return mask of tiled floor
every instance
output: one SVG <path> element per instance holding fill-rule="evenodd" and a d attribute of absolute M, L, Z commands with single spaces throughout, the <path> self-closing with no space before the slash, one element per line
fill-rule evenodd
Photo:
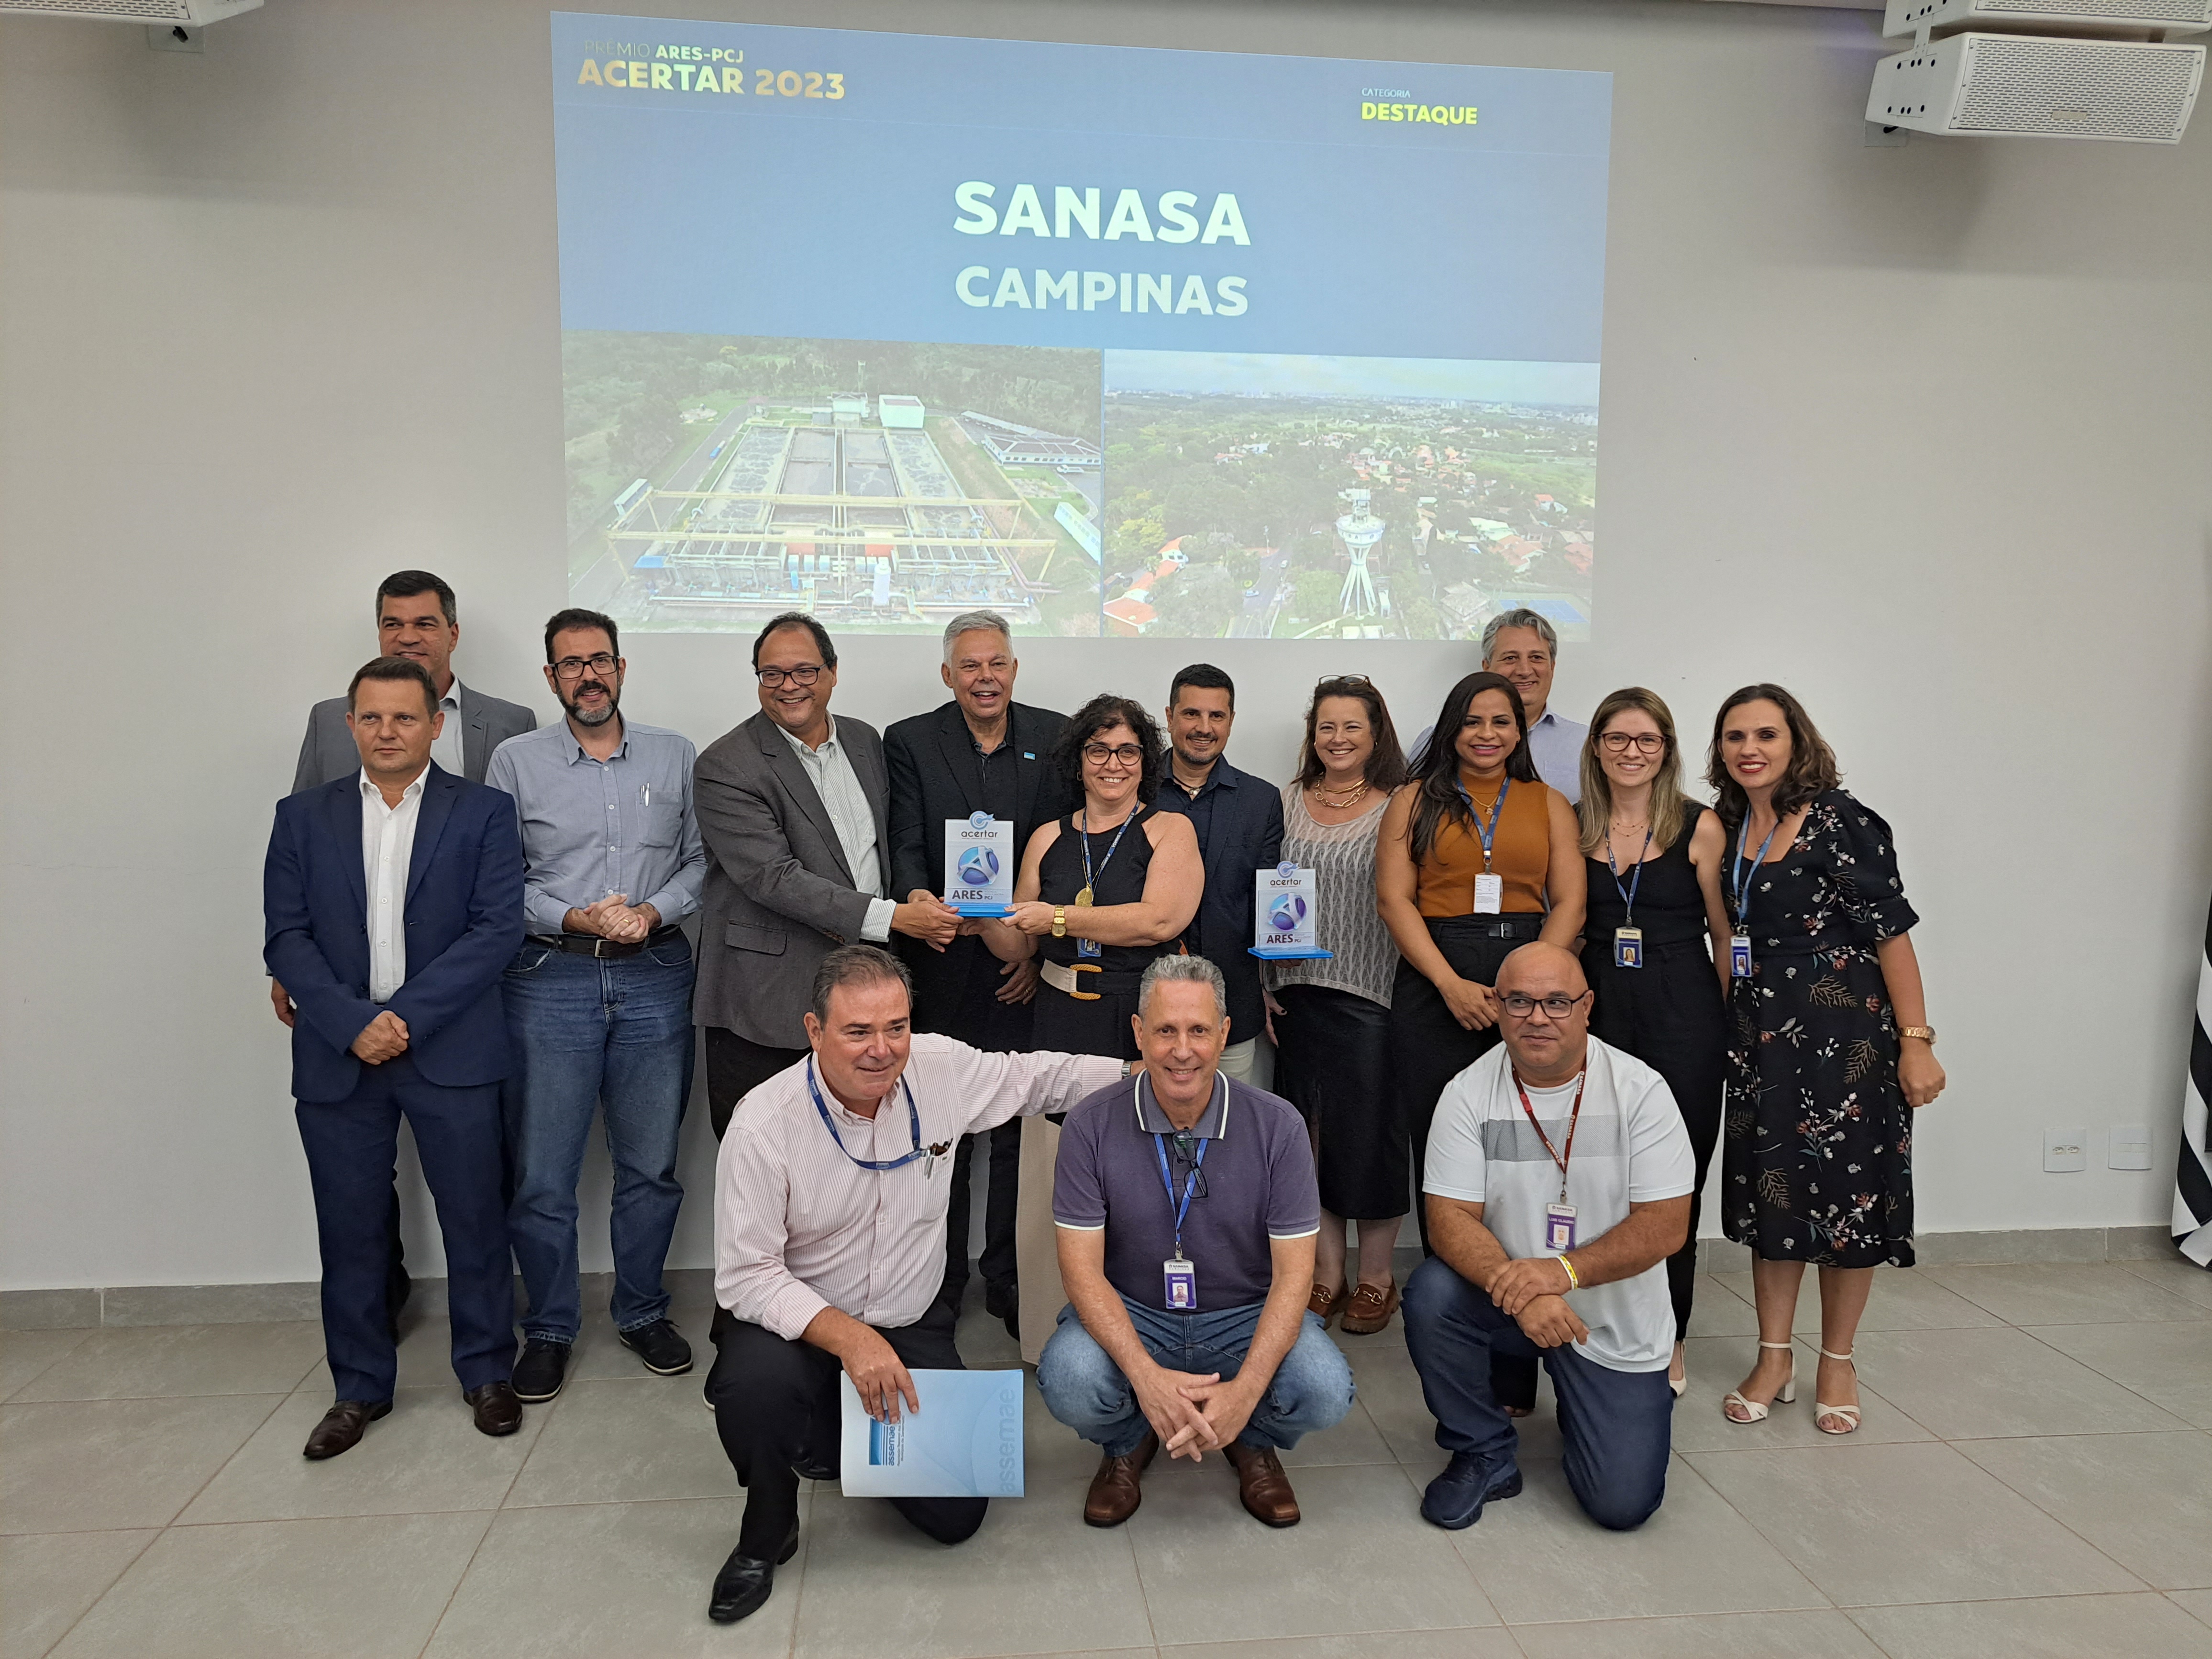
<path fill-rule="evenodd" d="M 1748 1281 L 1723 1274 L 1704 1281 L 1667 1504 L 1640 1533 L 1610 1535 L 1582 1519 L 1564 1488 L 1548 1404 L 1525 1430 L 1526 1492 L 1456 1535 L 1418 1519 L 1418 1487 L 1441 1462 L 1400 1332 L 1345 1340 L 1361 1393 L 1351 1418 L 1288 1457 L 1307 1519 L 1278 1534 L 1245 1518 L 1220 1462 L 1154 1468 L 1142 1510 L 1118 1532 L 1084 1528 L 1079 1504 L 1094 1457 L 1030 1401 L 1027 1499 L 998 1504 L 977 1539 L 948 1552 L 909 1532 L 883 1504 L 807 1492 L 802 1547 L 763 1613 L 732 1629 L 708 1624 L 703 1603 L 743 1506 L 693 1377 L 647 1377 L 600 1327 L 580 1346 L 568 1390 L 505 1441 L 476 1436 L 443 1365 L 441 1321 L 410 1332 L 397 1410 L 342 1459 L 309 1465 L 298 1449 L 329 1395 L 313 1326 L 239 1325 L 7 1334 L 0 1353 L 0 1654 L 106 1659 L 690 1656 L 1120 1655 L 1127 1659 L 1723 1659 L 1801 1655 L 1828 1659 L 2207 1659 L 2212 1626 L 2212 1277 L 2172 1262 L 1885 1271 L 1859 1343 L 1866 1426 L 1842 1441 L 1814 1431 L 1808 1387 L 1765 1425 L 1732 1427 L 1717 1408 L 1752 1355 Z M 971 1364 L 1013 1363 L 1003 1331 L 971 1310 L 962 1340 Z M 703 1308 L 677 1314 L 700 1337 Z"/>

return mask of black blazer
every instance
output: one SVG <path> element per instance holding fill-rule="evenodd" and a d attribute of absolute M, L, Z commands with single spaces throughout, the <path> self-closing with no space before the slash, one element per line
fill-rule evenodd
<path fill-rule="evenodd" d="M 945 890 L 944 825 L 948 819 L 966 817 L 981 805 L 982 778 L 970 734 L 957 702 L 948 702 L 936 709 L 896 722 L 884 732 L 884 754 L 890 781 L 890 896 L 902 902 L 917 887 L 941 896 Z M 1052 757 L 1067 720 L 1057 712 L 1015 702 L 1011 705 L 1007 743 L 993 765 L 1012 762 L 1016 769 L 1014 824 L 1018 859 L 1037 827 L 1074 809 L 1074 803 Z M 969 974 L 980 966 L 995 975 L 1000 964 L 978 939 L 960 939 L 943 955 L 924 947 L 902 951 L 916 978 L 916 1027 L 934 1030 L 960 1000 Z"/>

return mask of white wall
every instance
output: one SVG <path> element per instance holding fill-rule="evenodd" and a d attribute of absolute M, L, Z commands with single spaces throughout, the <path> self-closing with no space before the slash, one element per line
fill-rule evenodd
<path fill-rule="evenodd" d="M 2140 1224 L 2164 1218 L 2198 933 L 2212 878 L 2207 570 L 2212 441 L 2212 132 L 2174 149 L 2017 141 L 1863 148 L 1859 107 L 1878 43 L 1865 14 L 1704 4 L 890 3 L 666 3 L 664 9 L 756 21 L 1613 70 L 1615 90 L 1598 641 L 1566 654 L 1557 702 L 1571 714 L 1625 681 L 1661 689 L 1693 732 L 1733 684 L 1778 677 L 1808 700 L 1861 793 L 1896 825 L 1951 1091 L 1921 1121 L 1919 1193 L 1923 1230 Z M 7 950 L 0 955 L 0 1286 L 301 1280 L 316 1273 L 309 1200 L 258 961 L 258 872 L 272 799 L 288 786 L 305 706 L 337 690 L 372 646 L 368 594 L 387 568 L 428 565 L 461 590 L 465 677 L 551 712 L 535 672 L 537 623 L 564 599 L 556 299 L 545 6 L 518 0 L 277 0 L 209 33 L 204 57 L 149 52 L 137 27 L 27 20 L 0 24 L 0 480 L 13 757 L 3 793 Z M 1206 653 L 1241 678 L 1240 763 L 1282 776 L 1305 690 L 1323 670 L 1372 672 L 1416 726 L 1467 661 L 1446 647 L 1224 642 Z M 640 636 L 631 647 L 633 710 L 708 740 L 750 708 L 741 640 Z M 1191 645 L 1096 641 L 1031 651 L 1024 695 L 1064 707 L 1106 685 L 1157 697 Z M 838 707 L 879 722 L 938 697 L 927 643 L 852 640 Z M 2157 1170 L 2043 1175 L 2041 1128 L 2083 1122 L 2156 1125 Z M 678 1260 L 704 1261 L 703 1207 L 692 1206 Z M 704 1125 L 694 1122 L 686 1179 L 705 1184 Z M 1430 256 L 1413 225 L 1392 257 Z"/>

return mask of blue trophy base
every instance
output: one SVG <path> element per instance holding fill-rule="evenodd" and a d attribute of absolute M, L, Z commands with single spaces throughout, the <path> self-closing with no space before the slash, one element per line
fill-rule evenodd
<path fill-rule="evenodd" d="M 1334 951 L 1313 947 L 1256 946 L 1248 947 L 1249 953 L 1263 960 L 1333 959 Z"/>
<path fill-rule="evenodd" d="M 957 914 L 965 918 L 1004 918 L 1014 913 L 1011 905 L 977 903 L 962 903 L 951 906 Z"/>

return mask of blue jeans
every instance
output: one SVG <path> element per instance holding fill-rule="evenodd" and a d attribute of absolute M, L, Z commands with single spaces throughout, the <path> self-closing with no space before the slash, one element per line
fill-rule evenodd
<path fill-rule="evenodd" d="M 1514 1465 L 1518 1433 L 1495 1399 L 1492 1379 L 1493 1354 L 1543 1364 L 1554 1382 L 1566 1480 L 1586 1514 L 1608 1529 L 1628 1530 L 1641 1525 L 1660 1505 L 1664 1495 L 1674 1401 L 1664 1369 L 1642 1372 L 1617 1371 L 1584 1358 L 1570 1346 L 1540 1351 L 1483 1291 L 1459 1275 L 1440 1257 L 1423 1261 L 1406 1285 L 1403 1305 L 1407 1346 L 1429 1408 L 1437 1422 L 1436 1442 L 1447 1451 L 1484 1455 L 1501 1469 Z"/>
<path fill-rule="evenodd" d="M 1052 1417 L 1115 1456 L 1133 1454 L 1151 1430 L 1130 1382 L 1068 1306 L 1063 1309 L 1037 1363 L 1036 1381 Z M 1297 1340 L 1278 1367 L 1237 1442 L 1248 1447 L 1287 1449 L 1305 1434 L 1333 1426 L 1349 1411 L 1355 1391 L 1350 1367 L 1315 1316 L 1305 1314 Z M 1233 1377 L 1240 1370 L 1255 1335 L 1264 1304 L 1211 1312 L 1170 1314 L 1123 1301 L 1139 1340 L 1154 1360 L 1170 1370 Z"/>
<path fill-rule="evenodd" d="M 513 1190 L 507 1212 L 508 1236 L 529 1296 L 525 1337 L 573 1345 L 580 1327 L 576 1188 L 594 1111 L 602 1105 L 614 1176 L 611 1229 L 615 1280 L 611 1311 L 617 1329 L 630 1331 L 665 1316 L 669 1303 L 661 1274 L 683 1195 L 676 1174 L 679 1129 L 692 1079 L 695 1037 L 690 1015 L 694 969 L 688 943 L 679 935 L 631 957 L 601 959 L 567 954 L 527 940 L 502 977 L 516 1068 L 504 1091 Z"/>

